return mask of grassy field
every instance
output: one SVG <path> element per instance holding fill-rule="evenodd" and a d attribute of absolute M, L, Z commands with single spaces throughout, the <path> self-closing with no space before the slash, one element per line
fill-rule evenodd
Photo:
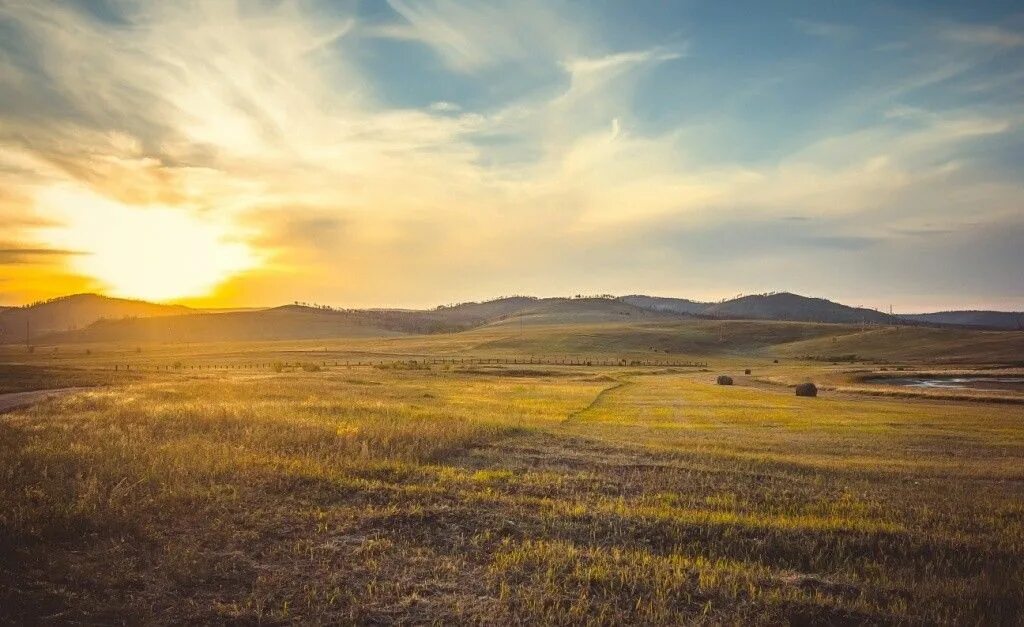
<path fill-rule="evenodd" d="M 1009 363 L 1024 367 L 1024 331 L 990 331 L 946 328 L 912 327 L 878 327 L 846 334 L 830 334 L 793 342 L 773 348 L 774 352 L 789 357 L 812 357 L 826 361 L 853 356 L 863 359 L 890 361 L 912 360 L 922 362 L 956 364 Z"/>
<path fill-rule="evenodd" d="M 142 373 L 116 372 L 101 368 L 84 366 L 80 364 L 73 366 L 15 365 L 0 363 L 0 394 L 69 387 L 87 387 L 112 384 L 122 384 L 129 381 L 138 380 Z"/>
<path fill-rule="evenodd" d="M 0 345 L 0 363 L 99 368 L 116 365 L 229 365 L 271 360 L 316 360 L 403 359 L 445 356 L 543 358 L 586 356 L 598 359 L 736 359 L 754 364 L 771 363 L 774 357 L 789 362 L 863 362 L 879 364 L 905 363 L 954 365 L 1013 364 L 1024 368 L 1024 331 L 985 331 L 949 328 L 906 327 L 902 328 L 835 324 L 740 320 L 714 320 L 660 321 L 656 319 L 622 322 L 588 322 L 584 320 L 550 325 L 527 316 L 457 333 L 418 335 L 365 336 L 365 332 L 333 339 L 227 342 L 110 342 L 35 346 L 29 353 L 23 345 Z"/>
<path fill-rule="evenodd" d="M 2 392 L 75 386 L 96 387 L 0 416 L 0 622 L 118 622 L 695 623 L 1018 623 L 1024 604 L 1024 404 L 930 395 L 903 398 L 894 389 L 863 384 L 864 374 L 898 366 L 799 360 L 767 345 L 773 331 L 798 344 L 861 331 L 840 326 L 702 322 L 686 329 L 592 325 L 569 331 L 545 325 L 494 328 L 450 335 L 281 343 L 95 346 L 0 350 Z M 589 360 L 684 361 L 687 346 L 707 367 L 549 365 L 574 350 Z M 824 384 L 822 397 L 797 399 L 789 386 L 809 378 Z M 535 362 L 506 365 L 422 362 L 474 356 Z M 732 388 L 711 384 L 721 371 L 737 378 Z M 910 359 L 901 371 L 939 368 Z"/>

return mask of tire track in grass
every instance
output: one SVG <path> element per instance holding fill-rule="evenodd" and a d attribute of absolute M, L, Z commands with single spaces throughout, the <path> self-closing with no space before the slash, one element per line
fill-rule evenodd
<path fill-rule="evenodd" d="M 588 411 L 596 407 L 606 396 L 615 391 L 636 383 L 632 381 L 619 381 L 619 382 L 601 390 L 592 400 L 587 406 L 583 408 L 568 414 L 562 424 L 570 423 Z"/>

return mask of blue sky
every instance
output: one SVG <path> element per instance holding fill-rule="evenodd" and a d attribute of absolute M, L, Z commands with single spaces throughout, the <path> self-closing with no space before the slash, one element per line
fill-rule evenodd
<path fill-rule="evenodd" d="M 1014 3 L 506 2 L 47 2 L 0 2 L 0 220 L 0 301 L 10 303 L 84 288 L 118 295 L 222 304 L 274 304 L 298 299 L 342 305 L 427 305 L 510 294 L 643 293 L 712 299 L 752 292 L 787 290 L 902 311 L 965 307 L 1024 308 L 1024 177 L 1024 9 Z M 187 273 L 173 251 L 191 249 Z"/>

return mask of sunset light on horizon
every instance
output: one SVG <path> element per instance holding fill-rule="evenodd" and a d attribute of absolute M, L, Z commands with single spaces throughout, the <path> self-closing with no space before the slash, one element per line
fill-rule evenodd
<path fill-rule="evenodd" d="M 1024 617 L 1024 3 L 998 0 L 667 0 L 0 0 L 0 625 L 434 625 L 471 626 L 886 625 L 1012 625 Z"/>
<path fill-rule="evenodd" d="M 1024 308 L 1022 173 L 1024 97 L 1022 14 L 1003 4 L 872 3 L 860 5 L 657 3 L 640 10 L 629 3 L 476 2 L 39 2 L 11 0 L 0 5 L 0 304 L 13 305 L 78 292 L 210 306 L 274 305 L 301 299 L 343 306 L 426 306 L 512 294 L 647 293 L 713 300 L 745 293 L 786 290 L 901 311 L 949 308 Z"/>

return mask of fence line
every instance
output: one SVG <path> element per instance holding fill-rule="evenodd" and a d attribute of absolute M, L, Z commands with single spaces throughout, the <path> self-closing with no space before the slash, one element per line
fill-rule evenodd
<path fill-rule="evenodd" d="M 109 369 L 121 371 L 222 370 L 242 370 L 308 367 L 312 364 L 324 368 L 391 366 L 399 365 L 422 367 L 435 365 L 452 366 L 517 365 L 523 366 L 530 365 L 591 367 L 649 367 L 700 368 L 707 367 L 707 362 L 660 360 L 647 359 L 567 357 L 558 358 L 482 358 L 478 357 L 362 360 L 239 362 L 223 364 L 188 364 L 178 361 L 168 364 L 115 364 Z"/>

